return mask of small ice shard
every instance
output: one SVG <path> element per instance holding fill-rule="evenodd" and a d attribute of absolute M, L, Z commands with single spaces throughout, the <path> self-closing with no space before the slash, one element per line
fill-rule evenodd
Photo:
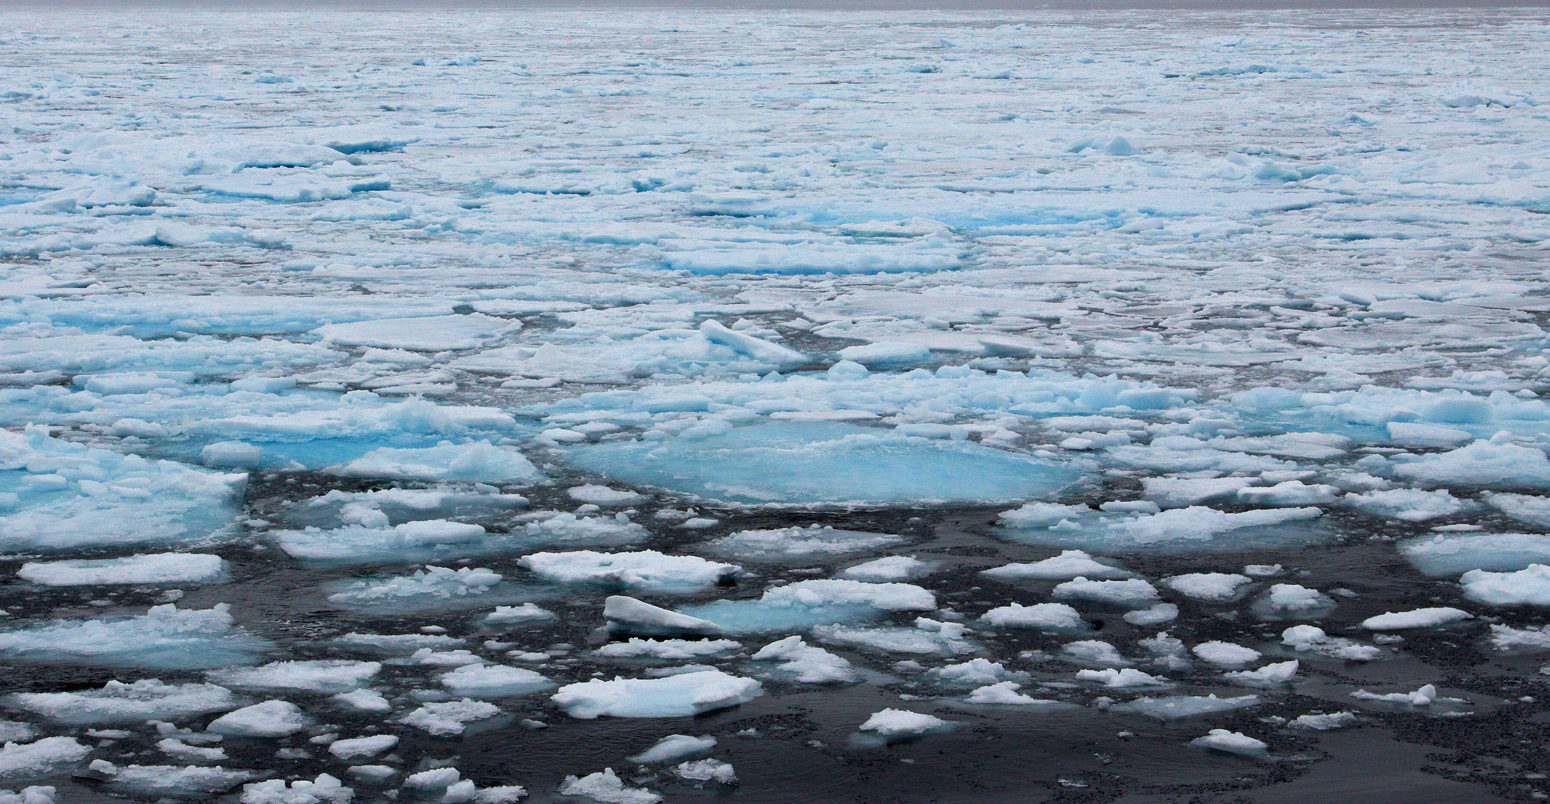
<path fill-rule="evenodd" d="M 1272 687 L 1290 682 L 1300 668 L 1300 663 L 1297 659 L 1268 664 L 1253 670 L 1240 670 L 1224 673 L 1224 678 L 1234 683 L 1254 687 Z"/>

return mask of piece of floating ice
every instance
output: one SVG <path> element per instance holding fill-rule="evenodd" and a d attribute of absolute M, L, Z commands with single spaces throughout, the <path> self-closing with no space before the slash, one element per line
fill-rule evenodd
<path fill-rule="evenodd" d="M 527 483 L 542 477 L 537 468 L 519 452 L 513 449 L 494 445 L 488 439 L 467 443 L 442 442 L 436 446 L 419 448 L 378 448 L 331 470 L 336 475 L 404 480 L 455 481 L 478 483 Z"/>
<path fill-rule="evenodd" d="M 1146 608 L 1158 601 L 1159 595 L 1155 587 L 1143 579 L 1093 580 L 1083 577 L 1078 577 L 1057 585 L 1052 592 L 1052 596 L 1058 599 L 1073 600 L 1131 609 Z"/>
<path fill-rule="evenodd" d="M 794 368 L 808 363 L 809 359 L 806 355 L 791 349 L 727 327 L 714 320 L 704 320 L 699 327 L 700 332 L 710 342 L 727 346 L 742 354 L 784 370 Z"/>
<path fill-rule="evenodd" d="M 652 550 L 621 553 L 604 553 L 593 551 L 577 551 L 558 553 L 538 553 L 522 557 L 517 563 L 547 580 L 563 583 L 586 583 L 618 588 L 665 592 L 687 592 L 717 585 L 734 577 L 740 568 L 734 565 L 711 561 L 695 556 L 668 555 Z"/>
<path fill-rule="evenodd" d="M 0 656 L 14 661 L 193 670 L 252 663 L 271 644 L 235 626 L 226 603 L 204 610 L 180 609 L 171 604 L 152 607 L 145 615 L 82 620 L 57 620 L 35 626 L 0 632 Z"/>
<path fill-rule="evenodd" d="M 1060 657 L 1080 664 L 1122 666 L 1130 664 L 1111 643 L 1100 640 L 1079 640 L 1062 645 Z"/>
<path fill-rule="evenodd" d="M 1164 686 L 1170 683 L 1167 679 L 1149 674 L 1134 668 L 1105 668 L 1101 669 L 1080 669 L 1076 674 L 1077 680 L 1096 683 L 1109 688 L 1123 689 L 1137 687 Z"/>
<path fill-rule="evenodd" d="M 253 771 L 227 769 L 220 766 L 205 767 L 197 766 L 136 765 L 116 767 L 102 760 L 92 762 L 90 769 L 106 777 L 105 786 L 112 791 L 126 795 L 155 799 L 165 798 L 172 799 L 208 800 L 252 778 Z"/>
<path fill-rule="evenodd" d="M 234 737 L 261 738 L 276 738 L 288 736 L 303 730 L 309 725 L 310 721 L 295 704 L 282 700 L 269 700 L 229 712 L 208 724 L 206 730 L 213 733 Z"/>
<path fill-rule="evenodd" d="M 605 599 L 603 613 L 609 630 L 616 633 L 650 636 L 719 636 L 725 634 L 725 629 L 717 623 L 662 608 L 627 596 L 613 595 Z"/>
<path fill-rule="evenodd" d="M 30 428 L 24 433 L 0 430 L 0 527 L 0 553 L 69 551 L 87 548 L 187 544 L 210 539 L 232 524 L 247 480 L 246 474 L 219 474 L 169 461 L 145 459 L 50 438 L 42 428 Z"/>
<path fill-rule="evenodd" d="M 641 764 L 653 764 L 675 762 L 710 752 L 717 744 L 717 739 L 712 736 L 695 736 L 675 734 L 663 738 L 641 753 L 628 757 L 629 761 Z"/>
<path fill-rule="evenodd" d="M 1392 471 L 1396 476 L 1431 486 L 1450 486 L 1540 489 L 1550 488 L 1550 460 L 1541 449 L 1509 443 L 1497 443 L 1493 440 L 1478 440 L 1466 446 L 1447 452 L 1413 457 L 1406 461 L 1395 464 Z"/>
<path fill-rule="evenodd" d="M 662 800 L 662 796 L 647 789 L 628 786 L 617 776 L 610 767 L 603 770 L 583 777 L 567 776 L 557 790 L 561 795 L 581 797 L 603 804 L 656 804 Z"/>
<path fill-rule="evenodd" d="M 1166 508 L 1195 506 L 1201 503 L 1235 498 L 1238 492 L 1251 486 L 1256 482 L 1253 478 L 1239 477 L 1201 478 L 1149 477 L 1141 479 L 1145 496 Z"/>
<path fill-rule="evenodd" d="M 768 589 L 757 600 L 721 600 L 683 608 L 681 613 L 712 622 L 731 633 L 755 633 L 802 628 L 817 625 L 873 618 L 885 612 L 908 611 L 929 611 L 936 608 L 936 597 L 929 591 L 916 585 L 900 583 L 872 583 L 841 579 L 818 579 L 797 582 Z"/>
<path fill-rule="evenodd" d="M 1262 654 L 1257 650 L 1236 644 L 1220 641 L 1210 641 L 1193 646 L 1192 652 L 1200 659 L 1214 666 L 1230 669 L 1238 669 L 1259 659 Z"/>
<path fill-rule="evenodd" d="M 921 617 L 916 620 L 916 627 L 861 627 L 840 625 L 818 626 L 812 629 L 813 635 L 824 642 L 880 651 L 920 655 L 948 656 L 973 652 L 980 647 L 966 637 L 967 628 L 961 624 L 942 622 Z"/>
<path fill-rule="evenodd" d="M 1434 684 L 1426 684 L 1416 690 L 1409 692 L 1383 693 L 1374 693 L 1361 689 L 1351 693 L 1352 697 L 1369 702 L 1388 705 L 1406 709 L 1426 708 L 1440 703 L 1451 709 L 1469 703 L 1464 699 L 1441 696 Z"/>
<path fill-rule="evenodd" d="M 201 584 L 222 581 L 227 578 L 226 564 L 219 556 L 206 554 L 164 553 L 137 555 L 121 558 L 89 560 L 69 560 L 25 563 L 17 572 L 18 577 L 35 584 L 48 586 L 116 585 L 129 584 Z"/>
<path fill-rule="evenodd" d="M 256 667 L 225 670 L 212 673 L 211 679 L 226 685 L 246 689 L 304 692 L 329 695 L 347 692 L 367 685 L 380 672 L 381 664 L 377 662 L 326 659 L 312 660 L 281 661 Z"/>
<path fill-rule="evenodd" d="M 1513 519 L 1539 528 L 1550 529 L 1550 497 L 1503 493 L 1486 493 L 1482 498 L 1490 505 Z"/>
<path fill-rule="evenodd" d="M 573 499 L 583 503 L 607 507 L 631 505 L 645 499 L 645 495 L 633 491 L 613 489 L 607 486 L 594 484 L 588 484 L 567 489 L 567 495 Z"/>
<path fill-rule="evenodd" d="M 1118 552 L 1200 552 L 1279 548 L 1303 544 L 1321 537 L 1312 522 L 1323 514 L 1317 507 L 1299 507 L 1227 512 L 1201 506 L 1171 509 L 1151 514 L 1121 514 L 1093 511 L 1082 506 L 1063 506 L 1069 513 L 1057 518 L 1054 512 L 1039 511 L 1025 516 L 1029 506 L 1002 516 L 1000 535 L 1017 542 L 1066 548 L 1091 549 Z"/>
<path fill-rule="evenodd" d="M 1227 711 L 1234 711 L 1255 706 L 1261 702 L 1258 695 L 1247 695 L 1223 698 L 1211 694 L 1203 696 L 1186 695 L 1157 697 L 1143 697 L 1113 706 L 1110 711 L 1121 712 L 1130 712 L 1163 721 L 1170 721 Z"/>
<path fill-rule="evenodd" d="M 1550 606 L 1550 565 L 1535 563 L 1515 572 L 1491 572 L 1483 570 L 1472 570 L 1463 574 L 1460 579 L 1466 597 L 1485 604 L 1498 607 L 1529 606 Z"/>
<path fill-rule="evenodd" d="M 842 241 L 769 245 L 738 243 L 715 247 L 675 248 L 663 254 L 663 267 L 703 275 L 742 274 L 849 274 L 952 270 L 965 265 L 965 254 L 950 241 L 939 237 L 928 237 L 913 240 L 904 245 L 855 243 Z"/>
<path fill-rule="evenodd" d="M 1129 624 L 1140 627 L 1160 625 L 1177 619 L 1179 611 L 1178 605 L 1171 603 L 1159 603 L 1147 608 L 1128 611 L 1123 615 L 1123 619 Z"/>
<path fill-rule="evenodd" d="M 94 726 L 141 723 L 151 720 L 171 721 L 190 716 L 228 710 L 237 706 L 236 696 L 224 687 L 211 684 L 166 684 L 156 679 L 144 679 L 129 683 L 110 681 L 100 690 L 48 693 L 16 693 L 5 698 L 7 704 L 65 724 L 81 726 Z"/>
<path fill-rule="evenodd" d="M 1079 472 L 1060 463 L 971 444 L 903 436 L 884 430 L 834 422 L 779 422 L 745 426 L 702 438 L 677 437 L 663 441 L 612 442 L 574 447 L 570 459 L 582 468 L 637 486 L 653 486 L 701 498 L 752 504 L 801 505 L 984 502 L 1044 496 L 1078 480 Z"/>
<path fill-rule="evenodd" d="M 871 582 L 892 582 L 905 581 L 925 576 L 936 566 L 935 562 L 924 561 L 912 556 L 888 556 L 846 568 L 839 573 L 843 578 Z"/>
<path fill-rule="evenodd" d="M 612 659 L 647 659 L 681 661 L 727 653 L 740 649 L 742 644 L 734 640 L 645 639 L 632 637 L 626 641 L 608 643 L 592 651 L 595 656 Z"/>
<path fill-rule="evenodd" d="M 462 734 L 471 724 L 495 718 L 501 714 L 500 708 L 487 702 L 465 698 L 458 700 L 427 702 L 401 718 L 403 723 L 438 737 L 452 737 Z"/>
<path fill-rule="evenodd" d="M 486 568 L 461 567 L 455 570 L 446 567 L 428 566 L 409 575 L 378 578 L 354 582 L 329 595 L 328 600 L 337 605 L 367 609 L 389 607 L 396 611 L 406 608 L 436 609 L 483 605 L 491 602 L 502 576 Z"/>
<path fill-rule="evenodd" d="M 1450 607 L 1430 607 L 1400 612 L 1389 612 L 1362 620 L 1361 627 L 1369 630 L 1380 631 L 1407 630 L 1422 628 L 1433 628 L 1474 618 L 1469 614 L 1459 609 Z"/>
<path fill-rule="evenodd" d="M 286 780 L 276 779 L 244 785 L 240 804 L 347 804 L 354 796 L 354 789 L 344 786 L 337 777 L 324 773 L 318 775 L 314 780 L 298 779 L 287 784 Z"/>
<path fill-rule="evenodd" d="M 1268 664 L 1254 670 L 1238 670 L 1224 673 L 1223 677 L 1232 683 L 1256 687 L 1271 687 L 1290 682 L 1300 668 L 1300 663 L 1297 659 Z"/>
<path fill-rule="evenodd" d="M 518 696 L 553 687 L 554 683 L 544 676 L 532 670 L 501 665 L 468 664 L 440 676 L 440 682 L 454 694 L 472 698 L 497 698 Z"/>
<path fill-rule="evenodd" d="M 864 345 L 848 347 L 839 350 L 838 356 L 841 360 L 850 361 L 871 368 L 876 368 L 913 365 L 927 363 L 932 360 L 932 352 L 926 345 L 907 341 L 880 341 Z"/>
<path fill-rule="evenodd" d="M 999 580 L 1016 579 L 1067 580 L 1082 577 L 1093 579 L 1114 579 L 1131 577 L 1132 573 L 1123 568 L 1098 561 L 1082 550 L 1065 550 L 1056 556 L 1031 563 L 1015 563 L 981 571 L 985 575 Z"/>
<path fill-rule="evenodd" d="M 837 529 L 831 526 L 810 525 L 779 528 L 739 531 L 704 543 L 703 548 L 715 554 L 747 561 L 789 563 L 823 560 L 836 556 L 874 550 L 895 544 L 903 539 L 896 535 Z"/>
<path fill-rule="evenodd" d="M 1252 610 L 1260 617 L 1267 620 L 1310 619 L 1321 617 L 1333 611 L 1336 605 L 1333 599 L 1313 589 L 1295 584 L 1275 584 L 1262 596 L 1252 604 Z"/>
<path fill-rule="evenodd" d="M 1542 534 L 1510 533 L 1441 533 L 1407 540 L 1398 544 L 1398 551 L 1422 572 L 1430 577 L 1443 577 L 1457 575 L 1473 570 L 1498 572 L 1522 570 L 1532 564 L 1550 564 L 1550 540 Z"/>
<path fill-rule="evenodd" d="M 370 735 L 361 737 L 336 740 L 328 745 L 329 754 L 346 761 L 376 756 L 397 746 L 400 738 L 395 735 Z"/>
<path fill-rule="evenodd" d="M 1065 706 L 1067 705 L 1055 700 L 1036 698 L 1017 691 L 1020 685 L 1017 681 L 1003 681 L 977 688 L 971 691 L 965 699 L 967 703 L 974 704 L 1005 706 Z"/>
<path fill-rule="evenodd" d="M 436 352 L 477 348 L 493 338 L 521 328 L 521 322 L 477 314 L 370 320 L 324 325 L 313 332 L 323 341 L 335 345 Z"/>
<path fill-rule="evenodd" d="M 1211 573 L 1191 573 L 1169 577 L 1161 581 L 1164 585 L 1177 592 L 1191 598 L 1211 602 L 1226 602 L 1237 598 L 1243 586 L 1251 582 L 1250 578 L 1244 575 L 1233 573 L 1209 572 Z"/>
<path fill-rule="evenodd" d="M 1190 745 L 1202 749 L 1248 757 L 1261 758 L 1268 754 L 1268 745 L 1263 741 L 1226 729 L 1213 729 L 1206 735 L 1192 740 Z"/>
<path fill-rule="evenodd" d="M 0 780 L 8 780 L 39 777 L 52 775 L 84 759 L 91 753 L 91 749 L 71 737 L 45 737 L 30 743 L 6 742 L 0 749 Z"/>
<path fill-rule="evenodd" d="M 686 780 L 695 781 L 713 782 L 724 785 L 730 785 L 738 783 L 734 768 L 728 763 L 718 760 L 709 758 L 700 760 L 683 762 L 673 768 L 674 774 Z"/>
<path fill-rule="evenodd" d="M 1336 713 L 1312 713 L 1301 715 L 1293 720 L 1288 724 L 1289 728 L 1314 731 L 1329 731 L 1356 725 L 1359 720 L 1354 712 L 1338 712 Z"/>
<path fill-rule="evenodd" d="M 391 711 L 392 707 L 389 701 L 380 693 L 374 690 L 364 688 L 332 696 L 328 699 L 335 704 L 357 712 L 384 713 Z"/>
<path fill-rule="evenodd" d="M 551 699 L 570 715 L 582 719 L 592 719 L 602 716 L 648 718 L 683 717 L 735 706 L 753 699 L 763 692 L 757 680 L 736 677 L 714 669 L 650 679 L 616 679 L 609 681 L 599 679 L 565 685 Z"/>
<path fill-rule="evenodd" d="M 1472 507 L 1471 503 L 1457 498 L 1445 491 L 1432 491 L 1404 488 L 1402 489 L 1380 490 L 1357 494 L 1348 494 L 1341 499 L 1344 504 L 1375 515 L 1407 522 L 1421 522 L 1462 512 Z"/>
<path fill-rule="evenodd" d="M 1087 625 L 1077 610 L 1069 605 L 1060 603 L 1047 603 L 1028 605 L 1012 603 L 987 611 L 981 618 L 984 622 L 996 627 L 1011 628 L 1025 628 L 1057 631 L 1086 629 Z"/>
<path fill-rule="evenodd" d="M 954 723 L 932 715 L 904 710 L 888 708 L 874 713 L 858 727 L 860 731 L 877 735 L 887 741 L 902 741 L 948 730 Z"/>
<path fill-rule="evenodd" d="M 981 687 L 1006 681 L 1025 682 L 1030 678 L 1027 672 L 1008 670 L 1003 664 L 981 657 L 977 657 L 968 661 L 935 668 L 928 670 L 926 676 L 938 684 L 955 687 Z"/>
<path fill-rule="evenodd" d="M 752 660 L 776 663 L 771 674 L 778 678 L 809 684 L 828 684 L 847 683 L 860 680 L 860 675 L 847 660 L 821 648 L 807 644 L 800 636 L 793 635 L 769 644 L 753 654 Z"/>
<path fill-rule="evenodd" d="M 524 603 L 516 606 L 498 606 L 483 618 L 484 624 L 491 626 L 508 626 L 525 625 L 554 620 L 557 616 L 552 612 L 533 603 Z"/>

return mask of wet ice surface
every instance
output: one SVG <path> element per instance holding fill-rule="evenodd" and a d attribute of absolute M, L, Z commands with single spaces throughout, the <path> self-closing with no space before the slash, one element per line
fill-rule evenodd
<path fill-rule="evenodd" d="M 331 13 L 4 13 L 0 199 L 0 656 L 1 800 L 498 801 L 1171 800 L 1528 800 L 1546 795 L 1544 655 L 1550 651 L 1550 416 L 1546 388 L 1547 21 L 1543 12 L 855 13 L 636 10 L 606 15 L 531 10 L 396 17 Z"/>

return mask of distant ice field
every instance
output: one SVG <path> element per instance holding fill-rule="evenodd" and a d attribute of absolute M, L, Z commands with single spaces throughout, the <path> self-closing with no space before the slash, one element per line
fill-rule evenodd
<path fill-rule="evenodd" d="M 1532 8 L 1070 8 L 797 10 L 733 3 L 707 7 L 430 6 L 378 12 L 149 6 L 0 9 L 0 672 L 0 804 L 158 800 L 267 804 L 367 802 L 1309 801 L 1519 801 L 1549 796 L 1550 621 L 1550 12 Z"/>

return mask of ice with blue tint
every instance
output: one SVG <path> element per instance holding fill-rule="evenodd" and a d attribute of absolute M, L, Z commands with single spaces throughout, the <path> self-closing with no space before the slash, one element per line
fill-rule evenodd
<path fill-rule="evenodd" d="M 32 428 L 23 433 L 0 431 L 0 553 L 56 552 L 86 548 L 154 545 L 184 545 L 214 539 L 233 524 L 247 480 L 247 475 L 218 473 L 168 461 L 152 460 L 52 438 L 41 428 Z"/>
<path fill-rule="evenodd" d="M 758 599 L 726 599 L 680 608 L 679 613 L 710 622 L 730 633 L 760 633 L 803 630 L 814 626 L 873 619 L 891 612 L 911 612 L 930 611 L 937 605 L 934 595 L 923 587 L 902 583 L 873 583 L 848 580 L 828 579 L 803 581 L 767 589 Z"/>
<path fill-rule="evenodd" d="M 1409 539 L 1398 543 L 1398 552 L 1422 572 L 1431 577 L 1453 577 L 1472 570 L 1483 570 L 1496 572 L 1521 570 L 1532 564 L 1550 564 L 1550 537 L 1543 534 L 1458 532 L 1436 534 Z"/>
<path fill-rule="evenodd" d="M 504 582 L 501 575 L 488 569 L 464 567 L 453 569 L 437 566 L 428 566 L 407 575 L 369 577 L 362 580 L 337 582 L 327 585 L 329 602 L 337 606 L 373 613 L 396 615 L 408 611 L 443 611 L 510 603 L 530 599 L 534 596 L 532 590 Z"/>
<path fill-rule="evenodd" d="M 657 487 L 700 498 L 749 504 L 812 505 L 973 502 L 1000 501 L 1050 495 L 1081 478 L 1081 472 L 1061 462 L 971 444 L 902 436 L 889 431 L 836 422 L 778 422 L 745 426 L 701 438 L 682 437 L 658 442 L 612 442 L 581 446 L 570 451 L 570 460 L 580 467 L 632 485 Z"/>
<path fill-rule="evenodd" d="M 1302 507 L 1228 512 L 1203 506 L 1170 509 L 1155 513 L 1128 514 L 1103 512 L 1083 507 L 1045 506 L 1055 513 L 1038 515 L 1018 515 L 1040 507 L 1038 503 L 1002 514 L 997 534 L 1004 538 L 1025 544 L 1111 553 L 1174 553 L 1179 554 L 1281 549 L 1326 541 L 1334 532 L 1320 522 L 1320 508 Z"/>
<path fill-rule="evenodd" d="M 139 616 L 112 616 L 95 619 L 64 619 L 0 631 L 0 658 L 15 662 L 76 664 L 111 667 L 193 670 L 254 663 L 272 644 L 236 625 L 226 603 L 207 609 L 182 609 L 170 604 L 156 606 Z"/>

